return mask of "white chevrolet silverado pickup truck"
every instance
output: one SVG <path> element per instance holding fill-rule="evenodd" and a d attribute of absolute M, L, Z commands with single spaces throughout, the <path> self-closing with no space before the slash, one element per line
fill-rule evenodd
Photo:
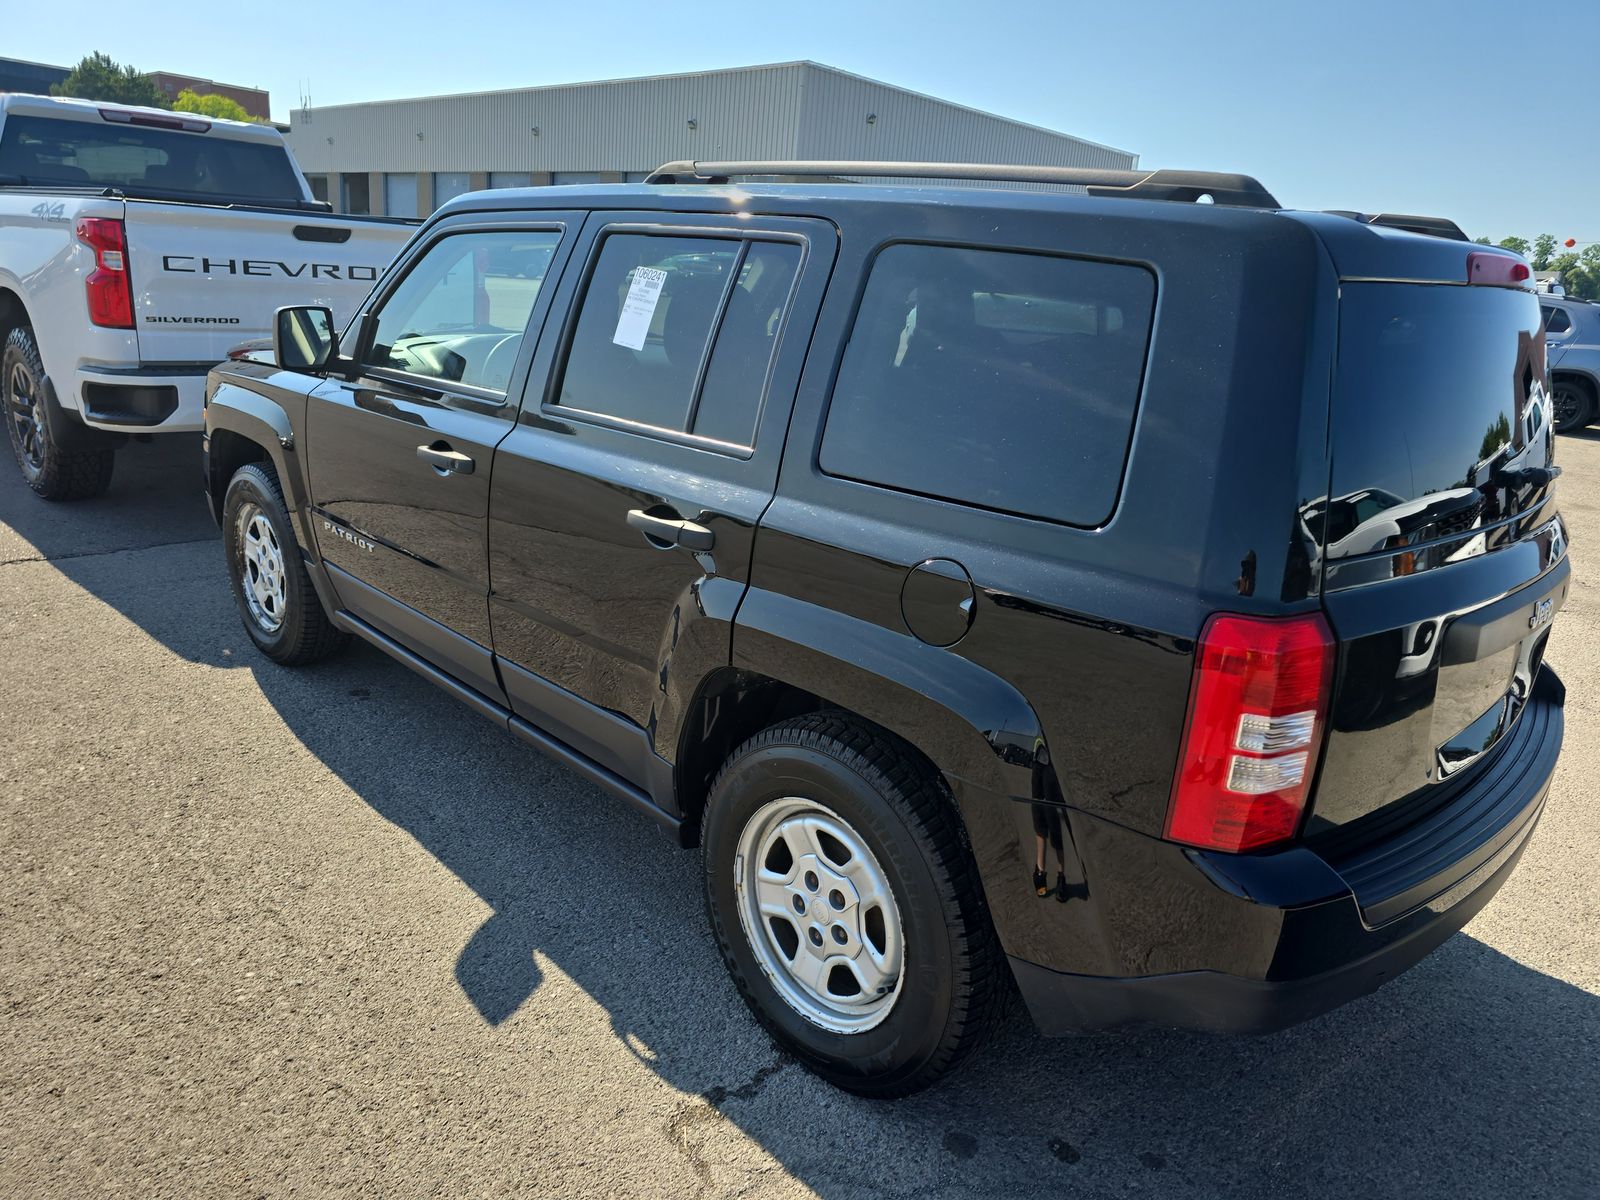
<path fill-rule="evenodd" d="M 30 488 L 49 500 L 95 496 L 109 487 L 115 451 L 130 436 L 201 430 L 206 371 L 243 341 L 269 336 L 276 308 L 292 304 L 327 305 L 343 320 L 353 315 L 416 222 L 332 215 L 327 204 L 315 200 L 280 134 L 271 127 L 149 109 L 18 94 L 0 94 L 0 399 L 13 452 Z"/>

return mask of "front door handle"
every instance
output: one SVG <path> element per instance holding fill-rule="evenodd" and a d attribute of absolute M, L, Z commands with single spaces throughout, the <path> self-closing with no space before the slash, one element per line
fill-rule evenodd
<path fill-rule="evenodd" d="M 656 516 L 642 509 L 629 510 L 626 520 L 629 526 L 641 532 L 651 544 L 661 548 L 675 545 L 695 551 L 710 551 L 715 543 L 715 531 L 689 520 Z"/>
<path fill-rule="evenodd" d="M 452 449 L 445 442 L 436 442 L 430 445 L 417 446 L 416 453 L 418 458 L 439 470 L 464 474 L 472 474 L 475 470 L 475 460 L 470 456 Z"/>

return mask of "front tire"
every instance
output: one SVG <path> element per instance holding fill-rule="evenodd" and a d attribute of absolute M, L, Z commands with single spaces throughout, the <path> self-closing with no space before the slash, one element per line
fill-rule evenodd
<path fill-rule="evenodd" d="M 1593 392 L 1577 380 L 1563 377 L 1554 381 L 1551 391 L 1554 429 L 1559 433 L 1568 433 L 1583 429 L 1592 423 L 1596 416 L 1596 400 Z"/>
<path fill-rule="evenodd" d="M 30 327 L 23 325 L 11 329 L 0 352 L 0 409 L 4 415 L 12 451 L 26 483 L 41 498 L 56 501 L 80 500 L 102 495 L 109 487 L 114 466 L 114 451 L 107 449 L 68 451 L 56 444 L 50 421 L 48 379 Z"/>
<path fill-rule="evenodd" d="M 782 723 L 755 736 L 732 753 L 712 787 L 704 824 L 705 883 L 709 918 L 728 970 L 757 1019 L 777 1041 L 816 1074 L 849 1091 L 876 1097 L 901 1097 L 925 1088 L 967 1060 L 998 1023 L 1009 978 L 955 806 L 935 772 L 902 746 L 861 723 L 821 713 Z"/>
<path fill-rule="evenodd" d="M 234 596 L 248 635 L 261 651 L 280 664 L 294 666 L 309 664 L 328 657 L 347 644 L 349 636 L 332 624 L 315 591 L 291 527 L 276 473 L 266 464 L 252 463 L 240 467 L 233 476 L 224 495 L 222 521 L 224 542 Z"/>

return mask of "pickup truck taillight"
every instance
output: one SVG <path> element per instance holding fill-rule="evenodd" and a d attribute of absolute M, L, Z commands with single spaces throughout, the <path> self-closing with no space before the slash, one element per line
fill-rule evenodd
<path fill-rule="evenodd" d="M 1200 638 L 1183 743 L 1165 830 L 1167 838 L 1206 849 L 1235 852 L 1261 848 L 1295 836 L 1314 775 L 1330 702 L 1335 643 L 1325 620 L 1317 614 L 1287 618 L 1257 618 L 1224 614 L 1211 617 Z"/>
<path fill-rule="evenodd" d="M 96 326 L 126 329 L 134 328 L 131 289 L 126 260 L 126 240 L 123 220 L 110 218 L 79 218 L 75 226 L 77 238 L 95 252 L 95 268 L 87 277 L 85 283 L 90 320 Z"/>

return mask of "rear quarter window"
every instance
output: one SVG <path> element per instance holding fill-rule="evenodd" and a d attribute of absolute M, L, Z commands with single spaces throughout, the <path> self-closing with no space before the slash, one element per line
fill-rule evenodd
<path fill-rule="evenodd" d="M 856 481 L 1015 514 L 1089 527 L 1104 523 L 1115 507 L 1129 444 L 1150 336 L 1155 278 L 1142 267 L 1037 254 L 901 243 L 883 250 L 874 262 L 833 392 L 819 457 L 823 472 Z"/>

